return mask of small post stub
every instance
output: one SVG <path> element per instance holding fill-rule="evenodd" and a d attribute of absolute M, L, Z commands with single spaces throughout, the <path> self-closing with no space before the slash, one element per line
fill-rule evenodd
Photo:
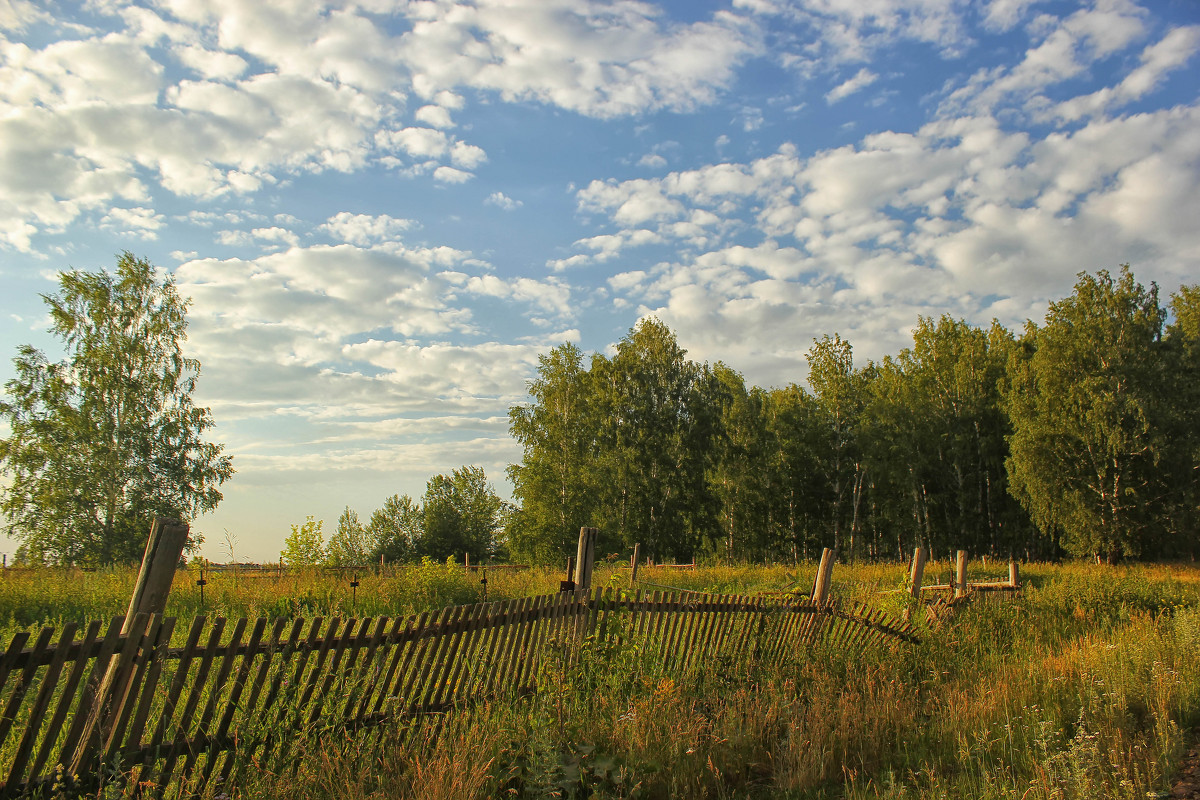
<path fill-rule="evenodd" d="M 1020 588 L 1019 565 L 1015 559 L 1011 559 L 1009 566 L 1009 585 L 1014 588 Z"/>
<path fill-rule="evenodd" d="M 834 557 L 834 551 L 830 548 L 824 548 L 811 597 L 813 603 L 819 606 L 825 605 L 828 600 Z"/>
<path fill-rule="evenodd" d="M 918 547 L 914 549 L 910 573 L 910 595 L 915 598 L 920 598 L 924 570 L 927 560 L 927 552 L 924 548 Z"/>
<path fill-rule="evenodd" d="M 956 560 L 955 597 L 963 597 L 967 594 L 966 574 L 967 554 L 967 550 L 958 550 Z"/>
<path fill-rule="evenodd" d="M 630 590 L 635 587 L 640 558 L 640 543 L 635 544 L 631 560 Z"/>
<path fill-rule="evenodd" d="M 590 590 L 595 555 L 595 551 L 598 535 L 598 528 L 582 527 L 580 531 L 575 566 L 575 577 L 574 582 L 576 591 L 585 591 Z"/>

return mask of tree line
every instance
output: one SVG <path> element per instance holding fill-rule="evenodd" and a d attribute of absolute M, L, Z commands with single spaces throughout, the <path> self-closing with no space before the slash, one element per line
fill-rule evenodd
<path fill-rule="evenodd" d="M 650 558 L 804 559 L 832 546 L 842 558 L 901 558 L 919 544 L 942 556 L 962 547 L 974 553 L 1037 558 L 1096 556 L 1106 559 L 1195 556 L 1200 482 L 1200 288 L 1183 286 L 1163 308 L 1155 284 L 1145 288 L 1125 265 L 1118 273 L 1080 274 L 1072 295 L 1051 304 L 1042 325 L 1029 322 L 1018 336 L 995 323 L 983 329 L 949 317 L 919 319 L 911 346 L 878 362 L 854 363 L 852 345 L 836 334 L 822 337 L 808 350 L 808 387 L 759 388 L 724 363 L 709 365 L 689 360 L 670 329 L 655 319 L 644 319 L 617 344 L 614 355 L 589 357 L 568 342 L 541 356 L 529 403 L 510 409 L 510 432 L 523 448 L 522 461 L 508 468 L 517 506 L 509 517 L 505 538 L 513 553 L 537 561 L 555 561 L 571 548 L 581 524 L 599 526 L 615 549 L 639 543 Z"/>
<path fill-rule="evenodd" d="M 353 508 L 345 507 L 328 542 L 324 542 L 323 521 L 309 516 L 304 523 L 292 526 L 281 553 L 281 561 L 296 566 L 354 566 L 463 556 L 477 563 L 507 556 L 502 535 L 511 506 L 499 498 L 481 467 L 464 466 L 452 471 L 450 475 L 440 474 L 430 478 L 420 503 L 405 494 L 391 496 L 363 522 Z"/>
<path fill-rule="evenodd" d="M 1156 285 L 1142 286 L 1125 265 L 1117 275 L 1080 273 L 1072 294 L 1051 304 L 1044 320 L 1015 335 L 995 322 L 983 329 L 949 317 L 918 319 L 911 346 L 881 360 L 856 365 L 851 344 L 835 333 L 816 340 L 808 351 L 808 386 L 750 387 L 734 367 L 690 361 L 667 325 L 644 319 L 608 354 L 585 355 L 570 342 L 541 355 L 528 402 L 509 409 L 510 433 L 523 449 L 522 460 L 508 468 L 515 505 L 501 501 L 481 468 L 468 466 L 431 478 L 420 501 L 396 494 L 364 522 L 347 506 L 327 545 L 319 519 L 293 526 L 282 557 L 292 563 L 355 564 L 468 554 L 476 561 L 504 557 L 553 564 L 573 549 L 581 525 L 601 527 L 609 551 L 640 545 L 655 559 L 791 560 L 809 558 L 832 546 L 842 558 L 897 558 L 921 544 L 940 556 L 962 547 L 975 553 L 1048 559 L 1066 554 L 1107 559 L 1195 556 L 1200 543 L 1200 286 L 1182 286 L 1163 306 Z M 56 363 L 28 344 L 19 349 L 0 409 L 8 433 L 0 442 L 0 511 L 25 563 L 102 564 L 137 561 L 153 514 L 188 520 L 215 507 L 234 468 L 222 445 L 204 440 L 212 414 L 190 400 L 201 366 L 182 354 L 187 307 L 170 276 L 126 252 L 114 272 L 61 272 L 59 293 L 43 296 L 68 357 Z"/>

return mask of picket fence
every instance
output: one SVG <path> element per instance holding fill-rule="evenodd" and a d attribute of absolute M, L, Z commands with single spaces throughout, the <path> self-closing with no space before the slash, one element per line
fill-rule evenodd
<path fill-rule="evenodd" d="M 670 592 L 624 592 L 612 588 L 446 608 L 404 618 L 236 620 L 196 618 L 184 633 L 175 619 L 140 613 L 122 634 L 123 618 L 114 619 L 103 632 L 100 622 L 43 629 L 30 646 L 28 633 L 15 636 L 0 658 L 0 798 L 66 790 L 93 791 L 113 783 L 144 796 L 186 796 L 239 784 L 245 768 L 284 770 L 296 759 L 294 743 L 300 734 L 327 730 L 358 731 L 392 720 L 451 709 L 460 704 L 535 691 L 540 669 L 555 659 L 568 670 L 585 647 L 635 645 L 643 656 L 669 670 L 703 669 L 717 657 L 750 654 L 772 659 L 820 641 L 851 649 L 891 639 L 915 641 L 914 629 L 875 610 L 797 599 Z"/>

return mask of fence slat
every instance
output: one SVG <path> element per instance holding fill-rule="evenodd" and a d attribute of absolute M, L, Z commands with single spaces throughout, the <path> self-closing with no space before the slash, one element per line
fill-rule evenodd
<path fill-rule="evenodd" d="M 15 786 L 21 783 L 25 766 L 32 752 L 53 692 L 56 687 L 70 645 L 74 639 L 79 626 L 75 623 L 68 623 L 64 627 L 60 635 L 57 647 L 41 683 L 41 687 L 35 698 L 25 730 L 14 757 L 5 786 Z M 1 745 L 4 737 L 0 737 Z"/>

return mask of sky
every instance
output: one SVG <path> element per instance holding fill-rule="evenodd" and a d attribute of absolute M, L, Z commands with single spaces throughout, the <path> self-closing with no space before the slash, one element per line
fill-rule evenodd
<path fill-rule="evenodd" d="M 28 342 L 61 359 L 40 294 L 54 292 L 58 270 L 110 268 L 126 249 L 171 273 L 191 303 L 186 350 L 203 364 L 194 400 L 209 408 L 237 470 L 218 509 L 193 523 L 211 560 L 275 560 L 291 527 L 313 514 L 330 533 L 345 505 L 366 517 L 394 493 L 420 498 L 429 477 L 468 464 L 482 466 L 501 497 L 512 492 L 503 470 L 522 453 L 508 433 L 507 410 L 524 401 L 540 355 L 565 342 L 605 353 L 647 315 L 669 324 L 693 361 L 725 362 L 759 387 L 804 383 L 812 339 L 836 332 L 852 343 L 858 363 L 900 352 L 921 315 L 1019 327 L 1071 292 L 1077 273 L 1131 264 L 1137 278 L 1168 293 L 1200 279 L 1200 1 L 1182 0 L 1072 2 L 924 0 L 453 0 L 332 2 L 313 0 L 168 0 L 35 3 L 0 0 L 0 382 L 13 378 L 12 355 Z"/>

